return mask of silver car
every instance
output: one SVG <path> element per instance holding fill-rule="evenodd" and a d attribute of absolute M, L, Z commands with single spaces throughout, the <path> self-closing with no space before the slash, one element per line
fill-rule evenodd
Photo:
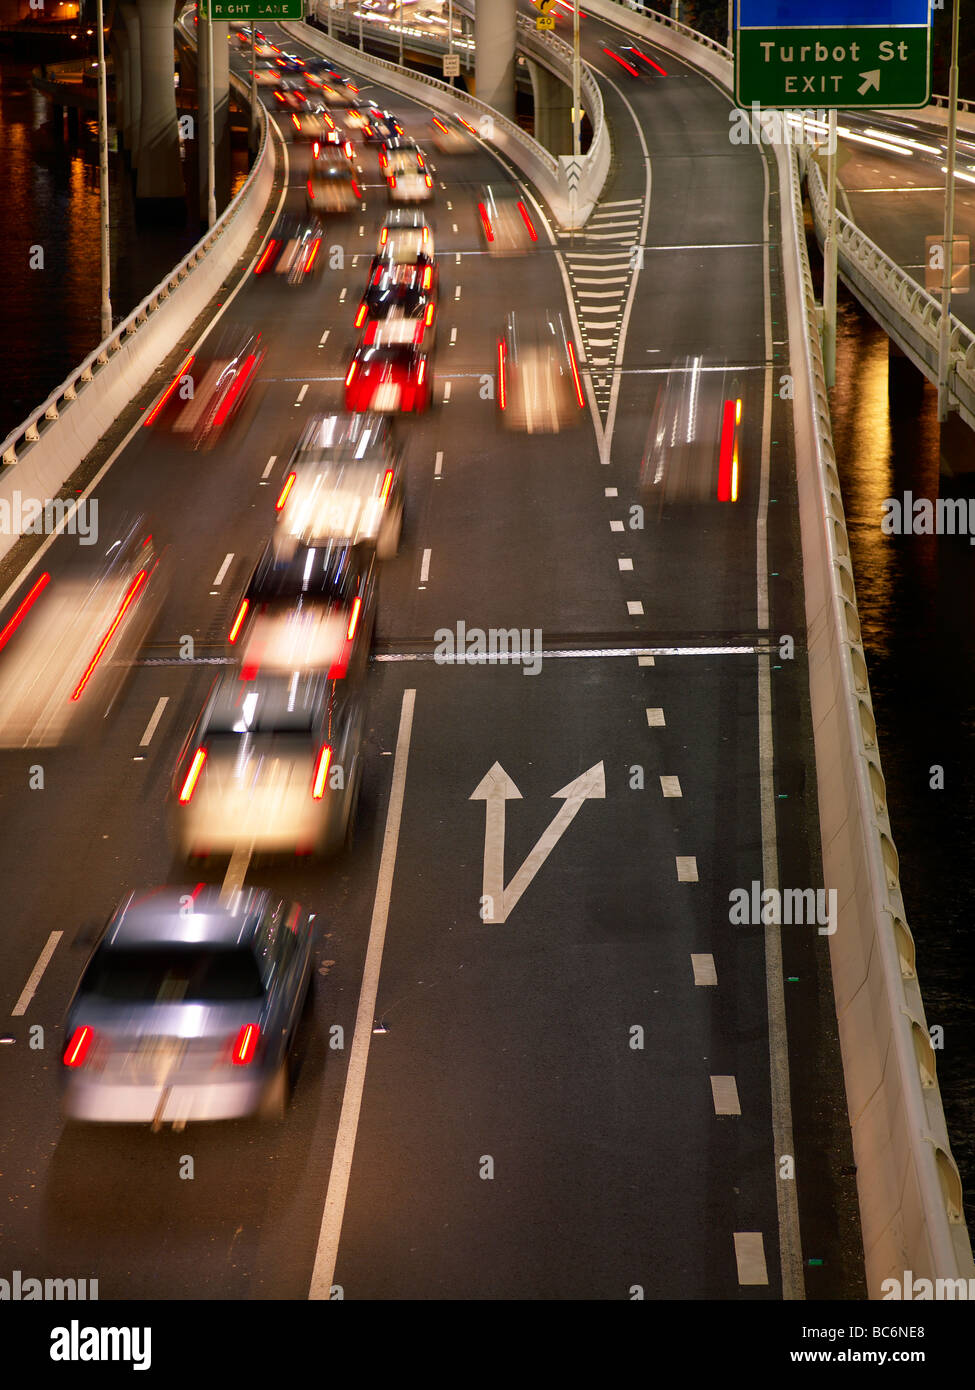
<path fill-rule="evenodd" d="M 312 923 L 302 907 L 257 888 L 242 889 L 222 903 L 218 887 L 158 888 L 131 894 L 113 914 L 86 967 L 66 1015 L 61 1073 L 63 1113 L 72 1120 L 185 1125 L 186 1121 L 282 1117 L 290 1089 L 290 1060 L 312 976 Z"/>

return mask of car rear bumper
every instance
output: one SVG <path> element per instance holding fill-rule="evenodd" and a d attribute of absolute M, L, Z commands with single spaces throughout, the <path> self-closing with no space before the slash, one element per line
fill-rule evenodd
<path fill-rule="evenodd" d="M 263 1072 L 254 1077 L 224 1082 L 191 1082 L 167 1084 L 127 1084 L 74 1077 L 66 1084 L 62 1099 L 62 1112 L 65 1118 L 90 1122 L 138 1123 L 216 1120 L 226 1120 L 249 1117 L 257 1113 L 270 1082 Z"/>

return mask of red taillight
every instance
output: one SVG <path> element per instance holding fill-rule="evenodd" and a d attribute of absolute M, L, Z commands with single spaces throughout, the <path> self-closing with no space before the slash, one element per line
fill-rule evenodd
<path fill-rule="evenodd" d="M 31 607 L 50 580 L 50 574 L 46 571 L 36 581 L 0 633 L 0 651 L 5 646 Z"/>
<path fill-rule="evenodd" d="M 279 244 L 277 240 L 272 238 L 269 242 L 267 248 L 255 267 L 254 273 L 258 275 L 262 273 L 266 268 L 269 261 Z"/>
<path fill-rule="evenodd" d="M 487 240 L 490 243 L 494 241 L 494 235 L 492 226 L 484 203 L 479 203 L 478 207 Z"/>
<path fill-rule="evenodd" d="M 325 786 L 332 754 L 332 747 L 326 743 L 321 749 L 317 758 L 314 772 L 312 792 L 313 799 L 320 800 L 324 797 Z"/>
<path fill-rule="evenodd" d="M 601 50 L 616 61 L 634 76 L 640 75 L 638 70 L 624 59 L 608 48 Z"/>
<path fill-rule="evenodd" d="M 358 366 L 358 361 L 354 360 L 351 365 L 345 380 L 346 387 L 350 386 L 355 376 Z"/>
<path fill-rule="evenodd" d="M 232 1064 L 243 1066 L 247 1065 L 253 1061 L 260 1036 L 259 1026 L 255 1024 L 248 1024 L 241 1027 L 234 1043 L 231 1058 Z"/>
<path fill-rule="evenodd" d="M 433 275 L 433 267 L 428 265 L 424 270 L 422 282 L 422 288 L 425 290 L 430 289 L 432 285 Z"/>
<path fill-rule="evenodd" d="M 448 127 L 441 121 L 435 117 L 433 119 L 433 124 L 438 128 L 445 133 L 449 133 Z"/>
<path fill-rule="evenodd" d="M 305 274 L 309 273 L 312 269 L 317 258 L 321 245 L 321 237 L 313 239 L 305 264 Z"/>
<path fill-rule="evenodd" d="M 393 479 L 393 469 L 387 469 L 385 473 L 380 496 L 381 503 L 385 506 L 389 495 Z"/>
<path fill-rule="evenodd" d="M 143 422 L 146 426 L 151 425 L 169 399 L 195 359 L 195 355 L 190 355 L 186 360 L 155 407 Z"/>
<path fill-rule="evenodd" d="M 724 404 L 719 455 L 719 464 L 717 490 L 717 501 L 732 501 L 732 474 L 735 450 L 736 404 L 735 400 L 726 400 Z"/>
<path fill-rule="evenodd" d="M 313 201 L 315 200 L 315 195 L 313 186 L 311 178 L 307 183 L 307 193 L 309 198 Z"/>
<path fill-rule="evenodd" d="M 280 512 L 284 507 L 296 480 L 296 473 L 293 471 L 289 473 L 276 502 L 276 510 Z"/>
<path fill-rule="evenodd" d="M 537 234 L 524 203 L 519 200 L 518 205 L 519 211 L 526 226 L 532 241 L 537 241 Z"/>
<path fill-rule="evenodd" d="M 428 306 L 425 318 L 425 325 L 428 329 L 432 325 L 435 311 L 435 306 L 432 304 Z"/>
<path fill-rule="evenodd" d="M 249 600 L 244 599 L 240 606 L 228 635 L 228 640 L 230 644 L 235 644 L 245 617 L 249 609 Z"/>
<path fill-rule="evenodd" d="M 320 153 L 320 143 L 317 139 L 313 141 L 312 154 L 313 152 L 313 158 L 318 158 Z"/>
<path fill-rule="evenodd" d="M 425 183 L 427 187 L 432 187 L 432 179 L 430 175 L 425 175 Z"/>
<path fill-rule="evenodd" d="M 649 64 L 662 75 L 667 75 L 666 71 L 657 63 L 640 50 L 634 46 L 632 50 L 634 54 Z"/>
<path fill-rule="evenodd" d="M 387 242 L 388 238 L 388 228 L 384 227 L 381 232 L 380 243 L 381 246 L 385 246 Z"/>
<path fill-rule="evenodd" d="M 148 580 L 148 572 L 141 569 L 130 586 L 112 622 L 99 643 L 81 679 L 70 697 L 73 702 L 78 700 L 86 687 L 97 665 L 131 605 L 133 604 Z"/>
<path fill-rule="evenodd" d="M 396 175 L 388 175 L 388 182 L 390 189 L 395 188 L 396 184 Z"/>
<path fill-rule="evenodd" d="M 352 642 L 354 639 L 362 603 L 361 597 L 358 596 L 354 599 L 352 611 L 347 631 L 347 641 Z"/>
<path fill-rule="evenodd" d="M 577 400 L 580 407 L 583 407 L 585 403 L 574 350 L 574 346 L 571 342 L 567 344 L 568 348 L 568 352 L 573 378 Z"/>
<path fill-rule="evenodd" d="M 345 154 L 351 160 L 353 152 L 352 142 L 347 140 L 343 147 Z"/>
<path fill-rule="evenodd" d="M 293 113 L 291 119 L 294 126 L 299 132 L 301 128 L 300 120 L 297 115 Z"/>
<path fill-rule="evenodd" d="M 191 761 L 190 766 L 178 797 L 180 804 L 187 804 L 193 795 L 207 757 L 207 749 L 201 746 L 197 748 Z"/>
<path fill-rule="evenodd" d="M 424 226 L 422 230 L 422 240 L 425 245 L 428 241 L 429 235 L 429 231 L 428 227 Z"/>
<path fill-rule="evenodd" d="M 94 1038 L 94 1030 L 89 1026 L 79 1026 L 75 1031 L 67 1047 L 63 1057 L 64 1066 L 75 1068 L 83 1066 Z"/>
<path fill-rule="evenodd" d="M 356 198 L 359 199 L 361 198 L 361 191 L 355 179 L 351 179 L 351 185 Z"/>
<path fill-rule="evenodd" d="M 505 372 L 505 347 L 503 339 L 498 341 L 499 387 L 499 404 L 502 411 L 506 409 Z"/>
<path fill-rule="evenodd" d="M 245 360 L 242 367 L 235 377 L 214 417 L 213 427 L 218 428 L 225 422 L 235 402 L 241 395 L 251 374 L 255 367 L 258 360 L 256 354 L 252 353 Z"/>
<path fill-rule="evenodd" d="M 427 362 L 425 356 L 420 363 L 417 375 L 417 385 L 421 385 L 425 378 L 426 368 Z"/>
<path fill-rule="evenodd" d="M 368 306 L 364 303 L 362 303 L 357 313 L 355 321 L 355 327 L 360 329 L 368 313 Z"/>

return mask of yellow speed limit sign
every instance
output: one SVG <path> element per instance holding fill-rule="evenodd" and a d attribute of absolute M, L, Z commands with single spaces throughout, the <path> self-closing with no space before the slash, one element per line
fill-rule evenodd
<path fill-rule="evenodd" d="M 536 18 L 536 30 L 555 30 L 555 18 L 543 15 Z"/>

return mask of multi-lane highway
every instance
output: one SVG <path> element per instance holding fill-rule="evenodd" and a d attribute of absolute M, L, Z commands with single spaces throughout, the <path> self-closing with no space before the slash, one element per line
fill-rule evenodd
<path fill-rule="evenodd" d="M 158 630 L 97 738 L 81 747 L 2 753 L 0 874 L 6 887 L 2 966 L 4 1124 L 0 1237 L 9 1265 L 37 1275 L 98 1277 L 101 1298 L 308 1298 L 482 1299 L 789 1298 L 862 1295 L 855 1195 L 825 939 L 814 926 L 732 925 L 728 897 L 738 887 L 820 887 L 814 762 L 808 719 L 790 405 L 776 394 L 788 354 L 775 192 L 761 150 L 728 142 L 728 98 L 699 74 L 661 54 L 668 77 L 624 86 L 602 48 L 620 33 L 588 19 L 584 54 L 602 78 L 615 159 L 599 208 L 582 235 L 562 236 L 534 203 L 540 242 L 522 258 L 487 255 L 478 216 L 479 189 L 515 179 L 486 148 L 448 157 L 431 150 L 429 111 L 372 87 L 362 94 L 389 107 L 432 157 L 440 300 L 433 409 L 396 422 L 406 467 L 406 521 L 399 555 L 382 568 L 375 658 L 369 674 L 365 774 L 354 846 L 337 862 L 248 863 L 245 878 L 299 899 L 317 915 L 315 1000 L 291 1108 L 283 1124 L 191 1125 L 184 1131 L 62 1126 L 58 1105 L 62 1015 L 86 958 L 86 935 L 133 886 L 224 881 L 227 860 L 185 865 L 168 841 L 166 805 L 178 753 L 207 692 L 240 585 L 269 534 L 288 455 L 310 413 L 341 408 L 356 308 L 387 201 L 375 151 L 361 148 L 363 206 L 326 224 L 327 258 L 315 283 L 295 288 L 275 276 L 246 276 L 221 321 L 262 330 L 269 350 L 241 417 L 211 451 L 187 452 L 171 437 L 137 426 L 96 486 L 101 529 L 138 510 L 170 553 L 172 580 Z M 580 356 L 587 403 L 572 428 L 544 435 L 504 429 L 496 397 L 497 343 L 509 311 L 562 313 Z M 457 627 L 537 630 L 542 668 L 435 662 L 436 633 Z M 716 500 L 721 405 L 741 399 L 736 501 Z M 5 615 L 44 566 L 55 584 L 73 538 L 63 537 L 3 585 Z M 681 473 L 663 488 L 644 466 L 665 431 L 687 430 Z M 308 150 L 288 144 L 283 210 L 302 211 Z"/>

